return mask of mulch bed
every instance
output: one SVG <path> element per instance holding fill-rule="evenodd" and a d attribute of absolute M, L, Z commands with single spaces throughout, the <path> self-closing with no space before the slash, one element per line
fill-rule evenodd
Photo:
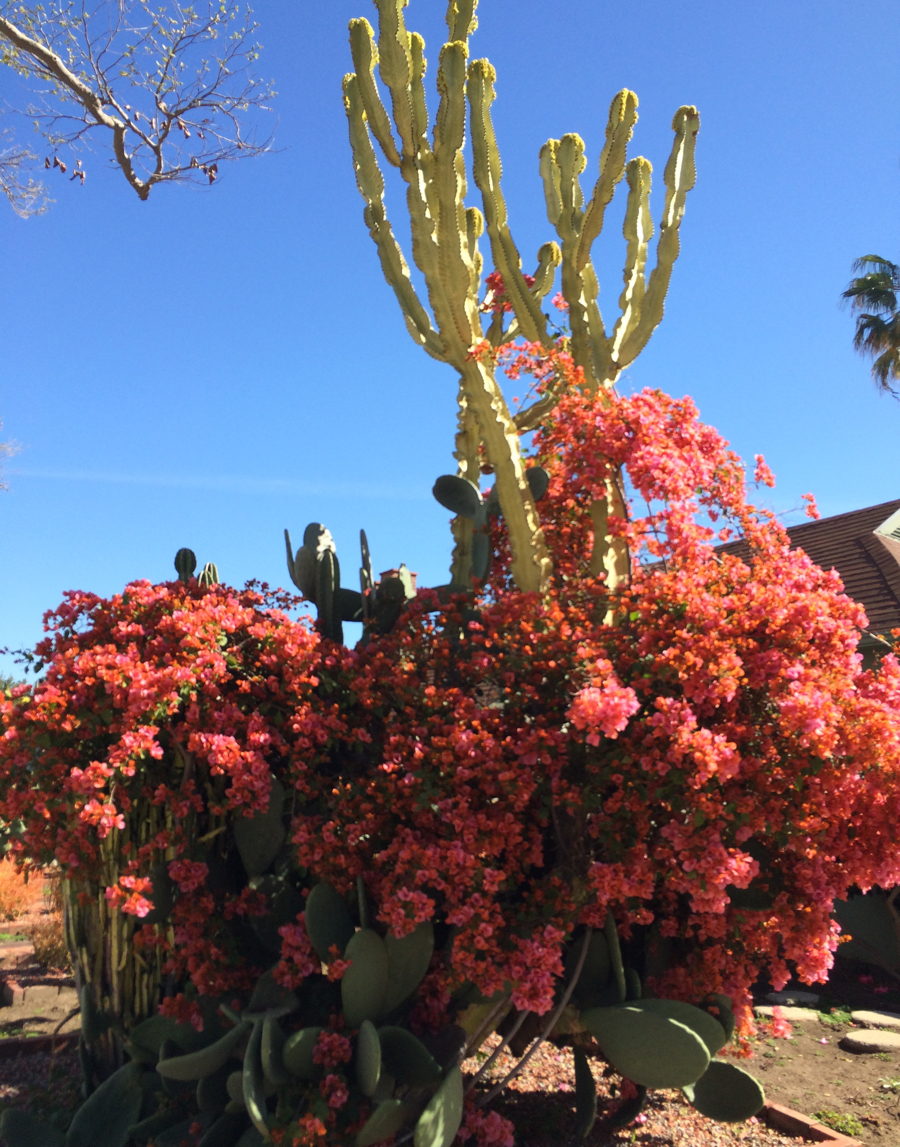
<path fill-rule="evenodd" d="M 604 1104 L 611 1110 L 617 1102 L 609 1083 L 602 1075 L 603 1064 L 596 1060 L 592 1065 L 598 1092 L 598 1119 L 590 1135 L 582 1142 L 588 1147 L 625 1147 L 733 1147 L 736 1143 L 749 1147 L 798 1147 L 802 1141 L 773 1130 L 757 1119 L 742 1124 L 723 1124 L 707 1119 L 690 1106 L 680 1091 L 651 1091 L 641 1122 L 616 1130 L 610 1129 L 608 1118 L 604 1118 Z M 516 1125 L 516 1147 L 557 1147 L 570 1141 L 574 1125 L 574 1065 L 571 1050 L 545 1045 L 533 1058 L 523 1072 L 490 1106 Z M 496 1082 L 506 1074 L 516 1061 L 504 1052 L 484 1078 Z M 464 1071 L 475 1072 L 486 1056 L 481 1055 L 464 1063 Z M 490 1054 L 500 1040 L 493 1035 L 485 1042 L 483 1051 Z"/>

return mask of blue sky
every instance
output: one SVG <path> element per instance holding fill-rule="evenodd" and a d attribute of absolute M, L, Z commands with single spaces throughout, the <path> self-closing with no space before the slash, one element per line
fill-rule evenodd
<path fill-rule="evenodd" d="M 41 615 L 73 587 L 110 595 L 135 578 L 169 579 L 176 549 L 187 544 L 235 585 L 253 577 L 286 585 L 282 529 L 299 539 L 309 520 L 330 526 L 351 585 L 363 526 L 378 570 L 406 562 L 426 585 L 445 582 L 449 553 L 447 515 L 429 495 L 435 477 L 451 469 L 456 379 L 412 344 L 377 264 L 351 168 L 339 83 L 350 67 L 346 22 L 375 12 L 364 0 L 271 0 L 257 4 L 262 72 L 276 80 L 277 152 L 228 167 L 212 191 L 160 188 L 141 204 L 119 173 L 90 158 L 87 184 L 50 181 L 56 203 L 47 215 L 23 221 L 1 206 L 0 411 L 4 435 L 23 447 L 7 467 L 8 492 L 0 494 L 0 646 L 32 646 L 41 636 Z M 513 231 L 527 268 L 552 231 L 545 217 L 536 156 L 546 138 L 577 130 L 587 142 L 589 173 L 595 169 L 609 102 L 622 86 L 638 92 L 641 116 L 630 153 L 647 155 L 661 176 L 677 106 L 694 102 L 701 112 L 697 187 L 691 192 L 664 321 L 622 384 L 693 395 L 702 413 L 747 460 L 762 452 L 779 479 L 768 504 L 789 512 L 812 490 L 826 515 L 900 497 L 900 404 L 876 395 L 865 364 L 851 350 L 852 318 L 837 305 L 854 257 L 874 251 L 896 259 L 900 172 L 899 26 L 896 5 L 881 0 L 671 4 L 670 0 L 635 0 L 627 7 L 594 0 L 483 0 L 472 52 L 489 57 L 499 72 L 494 112 Z M 596 261 L 607 306 L 621 290 L 621 210 L 608 216 Z M 407 23 L 425 35 L 432 77 L 444 28 L 441 0 L 410 0 Z M 393 185 L 388 208 L 400 223 L 403 199 Z M 13 98 L 10 77 L 0 76 L 0 94 Z"/>

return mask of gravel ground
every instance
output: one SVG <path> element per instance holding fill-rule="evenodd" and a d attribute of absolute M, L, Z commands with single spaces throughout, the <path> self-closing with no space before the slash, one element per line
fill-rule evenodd
<path fill-rule="evenodd" d="M 643 1112 L 644 1121 L 611 1131 L 604 1116 L 604 1105 L 610 1108 L 617 1102 L 601 1073 L 603 1065 L 595 1061 L 592 1065 L 598 1089 L 598 1119 L 591 1134 L 584 1142 L 587 1147 L 625 1147 L 733 1147 L 736 1143 L 749 1147 L 797 1147 L 805 1141 L 776 1132 L 758 1121 L 736 1124 L 717 1123 L 701 1115 L 687 1103 L 680 1091 L 653 1091 Z M 490 1106 L 515 1124 L 515 1147 L 559 1147 L 566 1142 L 574 1123 L 574 1065 L 571 1051 L 547 1044 L 536 1054 L 520 1077 L 513 1081 L 504 1097 L 499 1097 Z M 486 1076 L 493 1083 L 503 1077 L 516 1061 L 504 1052 Z M 465 1062 L 464 1071 L 474 1073 L 487 1056 L 481 1054 Z M 499 1041 L 499 1036 L 491 1036 L 484 1044 L 484 1052 L 491 1053 Z"/>
<path fill-rule="evenodd" d="M 81 1100 L 81 1075 L 76 1048 L 69 1047 L 58 1050 L 53 1060 L 52 1071 L 50 1053 L 32 1052 L 0 1061 L 0 1110 L 10 1107 L 26 1109 L 36 1115 L 48 1118 L 55 1115 L 61 1118 L 61 1127 L 65 1128 Z"/>

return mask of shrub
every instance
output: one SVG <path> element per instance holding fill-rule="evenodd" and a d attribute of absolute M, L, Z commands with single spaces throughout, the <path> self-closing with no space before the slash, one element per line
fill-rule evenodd
<path fill-rule="evenodd" d="M 14 860 L 5 856 L 0 862 L 0 919 L 7 921 L 17 920 L 29 910 L 40 895 L 36 888 L 35 879 L 27 880 L 25 874 L 17 870 Z"/>

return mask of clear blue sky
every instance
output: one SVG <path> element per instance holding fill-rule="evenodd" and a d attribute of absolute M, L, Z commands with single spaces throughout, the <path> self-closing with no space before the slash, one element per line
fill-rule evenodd
<path fill-rule="evenodd" d="M 347 585 L 354 582 L 359 527 L 367 529 L 376 570 L 406 562 L 427 585 L 445 581 L 449 553 L 447 515 L 429 495 L 434 478 L 452 468 L 455 376 L 412 344 L 379 269 L 352 173 L 339 83 L 350 67 L 346 21 L 375 11 L 363 0 L 258 2 L 263 72 L 277 81 L 277 154 L 230 166 L 211 192 L 162 187 L 142 204 L 117 173 L 92 160 L 86 185 L 51 181 L 57 202 L 47 215 L 22 222 L 0 204 L 1 281 L 0 419 L 23 450 L 7 467 L 8 492 L 0 494 L 0 646 L 31 646 L 41 635 L 41 615 L 73 587 L 110 595 L 134 578 L 168 579 L 176 549 L 187 544 L 235 585 L 253 577 L 287 585 L 281 530 L 289 526 L 298 545 L 306 522 L 326 522 L 337 540 Z M 825 515 L 900 497 L 900 404 L 876 395 L 865 363 L 851 352 L 852 319 L 837 306 L 855 256 L 874 251 L 897 260 L 900 177 L 900 23 L 896 4 L 880 0 L 672 4 L 670 0 L 633 0 L 627 7 L 598 0 L 482 0 L 473 53 L 490 57 L 499 73 L 495 118 L 514 233 L 528 265 L 552 231 L 545 218 L 536 155 L 546 138 L 578 130 L 594 172 L 610 98 L 625 85 L 639 93 L 641 114 L 631 154 L 646 154 L 661 175 L 677 106 L 695 102 L 702 116 L 697 185 L 689 199 L 665 320 L 622 384 L 688 395 L 746 459 L 763 452 L 779 479 L 770 504 L 788 511 L 811 489 Z M 598 261 L 602 301 L 618 297 L 623 253 L 619 214 L 609 216 Z M 425 34 L 432 76 L 444 30 L 442 0 L 410 0 L 407 22 Z M 389 206 L 399 223 L 403 202 L 395 186 Z"/>

